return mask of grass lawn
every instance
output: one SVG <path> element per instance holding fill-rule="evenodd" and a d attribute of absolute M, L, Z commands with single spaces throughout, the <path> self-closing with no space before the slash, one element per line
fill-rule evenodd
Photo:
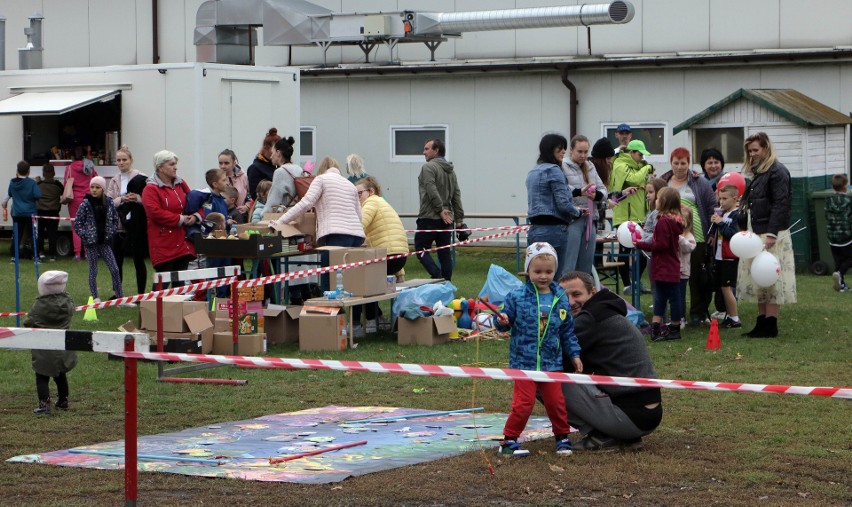
<path fill-rule="evenodd" d="M 846 400 L 790 395 L 663 390 L 665 416 L 660 429 L 645 439 L 645 449 L 637 453 L 576 454 L 566 459 L 554 455 L 551 440 L 531 444 L 532 456 L 523 460 L 499 459 L 493 446 L 461 456 L 349 479 L 337 484 L 309 486 L 140 473 L 139 500 L 147 505 L 425 505 L 554 505 L 849 505 L 852 500 L 852 405 Z M 326 405 L 384 405 L 443 410 L 480 406 L 491 412 L 509 412 L 511 386 L 508 382 L 323 371 L 243 370 L 229 367 L 197 372 L 191 376 L 247 379 L 250 384 L 241 387 L 156 383 L 154 364 L 139 364 L 139 434 L 145 435 Z M 100 354 L 80 353 L 78 367 L 69 374 L 71 410 L 47 418 L 31 414 L 37 402 L 29 351 L 0 350 L 0 505 L 118 505 L 124 498 L 123 472 L 4 463 L 9 457 L 123 439 L 123 365 Z M 722 350 L 705 351 L 707 327 L 686 329 L 682 341 L 648 345 L 660 378 L 812 386 L 852 386 L 852 295 L 833 292 L 829 277 L 799 276 L 799 303 L 782 308 L 778 339 L 746 339 L 739 330 L 722 330 Z M 506 366 L 508 342 L 491 340 L 434 347 L 398 346 L 391 334 L 360 339 L 358 348 L 340 353 L 300 353 L 295 345 L 271 347 L 269 356 L 465 365 Z M 467 250 L 460 252 L 453 281 L 462 297 L 476 297 L 492 261 L 514 271 L 514 254 Z M 79 305 L 88 298 L 87 264 L 64 260 L 42 265 L 42 269 L 62 269 L 71 272 L 70 294 Z M 137 314 L 136 310 L 113 308 L 98 311 L 98 323 L 83 322 L 82 314 L 75 316 L 73 328 L 111 330 Z M 14 311 L 14 271 L 8 263 L 1 281 L 0 310 Z M 33 265 L 22 265 L 22 309 L 28 310 L 36 293 Z M 741 306 L 745 327 L 754 323 L 756 305 Z M 101 265 L 101 297 L 111 295 L 108 271 Z M 406 268 L 408 278 L 424 277 L 424 271 L 411 259 Z M 1 318 L 0 325 L 15 326 L 14 318 Z M 125 293 L 134 293 L 129 275 Z M 643 309 L 649 308 L 651 296 L 644 296 Z M 487 460 L 494 465 L 495 475 L 489 474 Z M 8 242 L 0 242 L 0 251 L 7 251 Z"/>

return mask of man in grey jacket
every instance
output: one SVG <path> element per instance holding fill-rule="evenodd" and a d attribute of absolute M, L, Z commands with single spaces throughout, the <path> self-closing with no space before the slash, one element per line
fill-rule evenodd
<path fill-rule="evenodd" d="M 417 232 L 414 237 L 415 249 L 419 251 L 431 248 L 433 241 L 437 247 L 450 245 L 452 236 L 450 231 L 454 225 L 461 226 L 464 216 L 460 191 L 452 163 L 445 159 L 446 149 L 442 139 L 432 139 L 426 142 L 423 152 L 426 162 L 422 167 L 418 180 L 420 207 L 416 224 L 419 231 L 438 231 L 447 230 L 447 232 Z M 452 257 L 449 247 L 437 251 L 440 268 L 436 265 L 428 251 L 418 255 L 419 260 L 432 278 L 443 278 L 450 281 L 452 274 Z"/>
<path fill-rule="evenodd" d="M 583 373 L 611 376 L 651 378 L 656 377 L 642 334 L 626 317 L 627 308 L 624 300 L 609 290 L 597 290 L 589 273 L 574 271 L 563 275 L 559 282 L 570 299 L 576 334 L 581 347 L 581 357 L 584 367 Z M 565 382 L 563 389 L 570 424 L 586 436 L 574 445 L 574 450 L 639 449 L 642 445 L 642 436 L 649 434 L 660 424 L 663 413 L 659 388 L 569 384 Z"/>

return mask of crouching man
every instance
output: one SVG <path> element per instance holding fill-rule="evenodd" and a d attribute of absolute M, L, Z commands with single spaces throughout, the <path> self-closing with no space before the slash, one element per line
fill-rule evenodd
<path fill-rule="evenodd" d="M 559 283 L 569 297 L 585 373 L 611 376 L 652 378 L 656 377 L 642 334 L 626 317 L 627 309 L 625 301 L 611 291 L 595 289 L 593 279 L 588 273 L 573 271 L 562 276 Z M 563 387 L 569 423 L 586 436 L 579 442 L 574 444 L 574 451 L 591 450 L 623 449 L 638 450 L 642 445 L 642 437 L 650 433 L 660 424 L 663 413 L 659 388 L 569 384 L 564 382 Z"/>

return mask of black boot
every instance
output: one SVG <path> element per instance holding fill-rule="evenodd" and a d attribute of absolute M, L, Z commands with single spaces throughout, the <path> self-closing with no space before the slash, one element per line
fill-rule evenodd
<path fill-rule="evenodd" d="M 652 331 L 651 342 L 666 341 L 667 329 L 664 324 L 656 322 L 651 324 Z"/>
<path fill-rule="evenodd" d="M 39 415 L 43 414 L 50 415 L 51 411 L 51 401 L 49 397 L 45 400 L 40 400 L 38 407 L 33 410 L 33 413 Z"/>
<path fill-rule="evenodd" d="M 743 336 L 754 337 L 763 337 L 766 319 L 765 315 L 758 315 L 755 327 L 750 331 L 743 334 Z"/>
<path fill-rule="evenodd" d="M 667 333 L 665 339 L 668 341 L 673 340 L 681 340 L 680 329 L 680 322 L 673 322 L 668 325 Z"/>
<path fill-rule="evenodd" d="M 62 410 L 68 410 L 69 406 L 68 402 L 68 398 L 59 398 L 55 404 L 55 408 Z"/>
<path fill-rule="evenodd" d="M 778 336 L 777 317 L 767 317 L 765 321 L 764 330 L 762 337 L 767 337 L 774 338 Z"/>

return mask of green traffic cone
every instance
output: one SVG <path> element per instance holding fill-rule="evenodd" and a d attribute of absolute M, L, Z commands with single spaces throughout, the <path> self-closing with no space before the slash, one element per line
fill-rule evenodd
<path fill-rule="evenodd" d="M 85 310 L 84 317 L 84 321 L 98 321 L 95 309 L 93 308 L 89 308 Z M 90 305 L 94 304 L 94 300 L 92 296 L 90 296 L 87 304 Z"/>

